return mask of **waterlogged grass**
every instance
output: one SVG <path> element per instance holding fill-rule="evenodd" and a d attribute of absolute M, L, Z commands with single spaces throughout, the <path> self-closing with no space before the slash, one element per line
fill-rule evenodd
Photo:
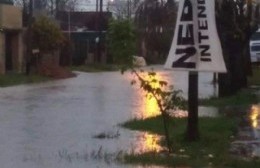
<path fill-rule="evenodd" d="M 37 83 L 47 81 L 51 78 L 38 75 L 28 75 L 12 73 L 7 73 L 9 74 L 1 75 L 0 76 L 0 87 L 4 87 L 16 85 L 32 83 Z"/>
<path fill-rule="evenodd" d="M 201 133 L 199 141 L 195 142 L 188 142 L 184 140 L 184 134 L 186 127 L 186 118 L 179 119 L 175 118 L 170 120 L 170 135 L 172 142 L 173 154 L 151 152 L 140 154 L 126 154 L 123 160 L 127 163 L 135 164 L 156 165 L 164 165 L 174 167 L 180 166 L 203 167 L 211 166 L 212 167 L 235 167 L 239 168 L 250 167 L 260 167 L 260 161 L 249 161 L 241 160 L 237 159 L 229 154 L 229 148 L 232 137 L 235 132 L 238 121 L 235 119 L 220 117 L 222 118 L 200 118 L 199 124 L 199 128 Z M 132 120 L 121 125 L 125 127 L 134 130 L 146 131 L 157 134 L 163 135 L 162 117 L 158 116 L 160 117 L 156 117 L 143 120 Z M 163 145 L 166 143 L 162 140 L 161 144 Z"/>
<path fill-rule="evenodd" d="M 254 93 L 259 90 L 249 89 L 245 89 L 232 96 L 228 97 L 220 98 L 214 97 L 207 99 L 201 99 L 200 101 L 200 105 L 207 106 L 223 107 L 226 106 L 238 106 L 236 105 L 244 106 L 254 104 L 260 102 L 259 97 Z M 248 85 L 251 86 L 259 86 L 260 88 L 260 67 L 253 67 L 253 76 L 249 77 L 248 78 Z"/>
<path fill-rule="evenodd" d="M 75 71 L 90 72 L 97 72 L 112 71 L 119 71 L 120 69 L 120 67 L 116 65 L 104 64 L 86 64 L 88 65 L 74 66 L 70 67 L 70 70 Z"/>
<path fill-rule="evenodd" d="M 239 105 L 241 106 L 254 104 L 259 102 L 260 101 L 258 96 L 253 92 L 255 91 L 248 89 L 244 89 L 246 90 L 243 90 L 234 95 L 227 97 L 220 98 L 214 97 L 207 99 L 201 99 L 199 102 L 200 105 L 207 106 L 221 107 L 228 106 L 235 106 Z"/>
<path fill-rule="evenodd" d="M 260 67 L 253 67 L 252 71 L 253 69 L 253 76 L 249 77 L 248 76 L 248 81 L 249 85 L 253 85 L 260 86 Z"/>
<path fill-rule="evenodd" d="M 185 155 L 185 153 L 181 155 L 171 154 L 166 154 L 151 152 L 147 152 L 149 153 L 138 154 L 134 154 L 126 155 L 125 154 L 124 159 L 127 164 L 133 164 L 152 165 L 165 166 L 174 168 L 178 167 L 182 168 L 259 168 L 260 166 L 260 161 L 258 160 L 248 160 L 237 159 L 233 157 L 227 157 L 221 160 L 220 160 L 213 155 L 212 154 L 212 158 L 211 155 L 206 155 L 199 157 L 198 155 L 193 158 L 192 157 L 192 156 Z"/>

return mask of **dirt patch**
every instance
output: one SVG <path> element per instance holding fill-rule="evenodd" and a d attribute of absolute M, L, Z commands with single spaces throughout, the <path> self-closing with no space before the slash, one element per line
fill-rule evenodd
<path fill-rule="evenodd" d="M 51 64 L 43 64 L 41 65 L 40 65 L 38 70 L 39 74 L 53 78 L 58 79 L 62 79 L 67 78 L 74 77 L 77 75 L 68 70 L 60 66 Z"/>

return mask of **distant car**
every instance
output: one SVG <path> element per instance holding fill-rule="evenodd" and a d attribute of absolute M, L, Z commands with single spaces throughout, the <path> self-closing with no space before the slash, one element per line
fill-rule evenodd
<path fill-rule="evenodd" d="M 260 63 L 260 29 L 258 29 L 258 31 L 253 34 L 250 40 L 250 52 L 251 62 L 254 63 Z"/>

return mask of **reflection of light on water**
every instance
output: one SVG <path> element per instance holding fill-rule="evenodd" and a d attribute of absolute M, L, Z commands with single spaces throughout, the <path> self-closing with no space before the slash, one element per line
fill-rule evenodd
<path fill-rule="evenodd" d="M 156 100 L 150 93 L 146 94 L 145 94 L 143 90 L 139 89 L 138 92 L 138 96 L 140 97 L 139 102 L 141 105 L 139 106 L 140 108 L 137 113 L 136 116 L 137 118 L 141 118 L 143 119 L 153 117 L 159 115 L 160 115 L 160 110 L 159 108 Z M 163 75 L 159 72 L 156 72 L 156 76 L 150 76 L 146 73 L 143 73 L 142 76 L 145 80 L 149 80 L 150 81 L 154 80 L 159 81 L 164 81 L 168 82 L 168 81 L 167 77 Z M 187 111 L 177 110 L 179 111 L 170 112 L 170 115 L 176 117 L 180 118 L 187 117 Z M 154 88 L 159 88 L 160 86 L 159 82 L 152 82 L 151 85 Z"/>
<path fill-rule="evenodd" d="M 160 111 L 156 100 L 151 94 L 147 94 L 145 97 L 143 104 L 143 106 L 144 110 L 141 110 L 145 113 L 142 114 L 142 118 L 147 118 L 159 115 L 160 113 Z M 144 76 L 145 81 L 146 80 L 150 80 L 150 81 L 154 79 L 158 81 L 159 80 L 165 80 L 161 78 L 163 77 L 158 73 L 157 74 L 157 75 L 153 77 L 147 76 L 149 75 Z M 159 84 L 157 83 L 151 83 L 151 86 L 154 88 L 158 88 L 159 86 Z"/>
<path fill-rule="evenodd" d="M 160 136 L 154 134 L 150 134 L 145 132 L 140 132 L 140 135 L 137 136 L 137 140 L 134 142 L 137 144 L 134 144 L 134 149 L 133 149 L 135 153 L 141 153 L 155 151 L 153 152 L 158 152 L 164 149 L 158 144 L 161 138 Z"/>
<path fill-rule="evenodd" d="M 260 116 L 259 117 L 260 113 L 260 109 L 259 106 L 254 105 L 254 107 L 253 105 L 251 109 L 250 118 L 252 123 L 252 127 L 257 128 L 259 125 L 258 120 Z"/>
<path fill-rule="evenodd" d="M 142 116 L 143 118 L 147 118 L 159 115 L 160 113 L 160 111 L 155 98 L 150 96 L 151 95 L 147 95 L 145 98 L 144 103 L 144 114 Z"/>
<path fill-rule="evenodd" d="M 133 152 L 136 153 L 141 153 L 154 151 L 152 152 L 158 152 L 163 150 L 165 149 L 158 144 L 161 138 L 161 136 L 144 132 L 140 132 L 140 135 L 137 136 L 137 138 L 134 143 Z M 142 91 L 139 90 L 139 94 L 141 102 L 140 101 L 141 104 L 138 116 L 143 119 L 160 115 L 160 110 L 156 100 L 152 95 L 151 93 L 146 94 Z M 157 75 L 152 77 L 148 75 L 144 76 L 143 76 L 145 80 L 149 80 L 150 81 L 154 80 L 159 81 L 166 81 L 161 74 L 157 72 Z M 158 82 L 152 82 L 151 85 L 154 88 L 159 88 L 160 86 Z"/>

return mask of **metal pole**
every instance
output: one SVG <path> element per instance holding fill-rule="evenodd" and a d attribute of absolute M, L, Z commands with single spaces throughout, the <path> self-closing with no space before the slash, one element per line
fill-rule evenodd
<path fill-rule="evenodd" d="M 100 0 L 100 12 L 103 12 L 103 0 Z"/>
<path fill-rule="evenodd" d="M 102 54 L 101 48 L 102 50 L 101 43 L 102 29 L 102 22 L 103 8 L 103 0 L 100 0 L 100 4 L 99 19 L 99 23 L 98 21 L 99 25 L 99 34 L 98 49 L 98 55 L 97 60 L 100 64 L 101 60 Z"/>
<path fill-rule="evenodd" d="M 96 12 L 98 12 L 99 2 L 99 0 L 96 0 Z"/>
<path fill-rule="evenodd" d="M 127 3 L 127 16 L 129 20 L 131 17 L 131 12 L 132 14 L 131 7 L 132 3 L 131 0 L 128 0 Z"/>
<path fill-rule="evenodd" d="M 68 29 L 69 37 L 69 41 L 71 38 L 71 15 L 70 10 L 69 8 L 68 15 Z"/>
<path fill-rule="evenodd" d="M 188 91 L 188 121 L 187 128 L 186 137 L 188 141 L 195 141 L 199 139 L 199 135 L 198 120 L 198 72 L 189 72 Z M 194 3 L 196 3 L 196 0 L 190 0 Z"/>
<path fill-rule="evenodd" d="M 186 136 L 188 141 L 195 141 L 200 138 L 199 137 L 198 118 L 198 72 L 189 72 L 188 91 L 188 119 L 187 130 L 187 134 Z"/>
<path fill-rule="evenodd" d="M 26 65 L 25 70 L 26 75 L 29 75 L 30 73 L 31 64 L 32 52 L 32 31 L 31 26 L 32 28 L 33 14 L 33 0 L 30 0 L 29 3 L 29 11 L 28 20 L 27 37 L 27 48 Z"/>
<path fill-rule="evenodd" d="M 29 14 L 31 18 L 33 14 L 33 0 L 30 0 L 29 3 Z"/>

